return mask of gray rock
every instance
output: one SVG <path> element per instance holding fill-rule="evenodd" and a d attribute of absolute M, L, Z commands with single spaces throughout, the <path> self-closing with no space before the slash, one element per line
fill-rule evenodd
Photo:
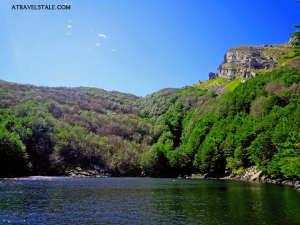
<path fill-rule="evenodd" d="M 253 47 L 249 46 L 233 48 L 228 50 L 224 57 L 224 62 L 219 66 L 217 76 L 231 80 L 235 79 L 236 77 L 245 78 L 253 77 L 256 75 L 254 70 L 265 69 L 271 69 L 275 67 L 277 63 L 272 57 L 265 54 L 267 49 L 272 48 L 269 44 L 268 46 L 261 46 Z"/>
<path fill-rule="evenodd" d="M 250 179 L 251 181 L 255 181 L 259 180 L 260 175 L 261 177 L 262 171 L 257 171 L 259 172 L 254 173 Z"/>
<path fill-rule="evenodd" d="M 209 75 L 209 80 L 211 80 L 217 77 L 217 74 L 212 72 L 210 72 Z"/>
<path fill-rule="evenodd" d="M 276 179 L 274 180 L 276 184 L 281 184 L 282 182 L 282 180 L 280 179 Z"/>
<path fill-rule="evenodd" d="M 293 35 L 290 39 L 289 44 L 293 46 L 291 47 L 295 47 L 296 43 L 300 42 L 300 36 L 296 35 Z"/>

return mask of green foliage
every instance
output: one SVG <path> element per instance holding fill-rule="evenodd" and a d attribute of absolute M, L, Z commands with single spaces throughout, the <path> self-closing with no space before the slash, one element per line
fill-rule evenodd
<path fill-rule="evenodd" d="M 218 114 L 208 114 L 199 119 L 199 115 L 195 112 L 193 112 L 186 117 L 184 122 L 185 126 L 183 130 L 182 139 L 182 143 L 180 147 L 176 153 L 178 155 L 177 160 L 177 164 L 178 168 L 182 173 L 186 173 L 188 174 L 194 171 L 195 169 L 193 165 L 194 158 L 197 151 L 209 132 L 211 128 L 218 119 Z"/>
<path fill-rule="evenodd" d="M 250 159 L 253 163 L 257 165 L 262 169 L 267 165 L 272 158 L 275 153 L 276 153 L 276 149 L 274 145 L 271 140 L 271 134 L 268 132 L 264 133 L 262 133 L 256 137 L 256 139 L 252 142 L 250 147 L 248 149 Z"/>
<path fill-rule="evenodd" d="M 83 128 L 74 126 L 76 127 L 62 126 L 56 136 L 56 140 L 55 151 L 56 157 L 59 157 L 59 159 L 55 159 L 59 162 L 63 161 L 63 165 L 68 166 L 66 167 L 73 166 L 82 166 L 84 167 L 89 164 L 98 164 L 101 158 L 97 157 L 98 149 L 98 140 L 94 140 L 95 137 L 91 134 L 88 134 Z"/>
<path fill-rule="evenodd" d="M 256 165 L 262 170 L 268 173 L 272 174 L 275 169 L 270 169 L 269 165 L 276 169 L 276 173 L 286 177 L 297 176 L 296 171 L 298 159 L 295 155 L 289 153 L 290 158 L 288 159 L 291 165 L 284 169 L 278 160 L 283 154 L 280 145 L 285 142 L 290 131 L 299 132 L 299 122 L 294 118 L 300 118 L 298 110 L 299 100 L 299 93 L 294 85 L 300 81 L 300 77 L 297 71 L 284 68 L 280 68 L 269 72 L 265 72 L 252 79 L 248 80 L 244 83 L 240 83 L 233 91 L 222 96 L 218 101 L 220 105 L 219 112 L 211 114 L 207 113 L 201 114 L 197 108 L 193 108 L 187 113 L 183 113 L 176 104 L 165 114 L 163 128 L 154 149 L 152 149 L 152 154 L 160 152 L 162 156 L 165 167 L 169 167 L 170 173 L 187 174 L 194 172 L 206 173 L 211 176 L 222 176 L 226 173 L 241 173 L 246 168 L 252 165 Z M 174 142 L 175 135 L 178 142 Z"/>
<path fill-rule="evenodd" d="M 227 159 L 226 157 L 227 162 L 226 167 L 227 172 L 231 172 L 235 173 L 242 168 L 248 167 L 250 164 L 248 156 L 247 147 L 249 146 L 256 136 L 256 131 L 255 133 L 254 126 L 255 122 L 253 118 L 249 115 L 242 113 L 238 113 L 234 118 L 229 117 L 227 118 L 228 122 L 226 133 L 226 137 L 221 147 L 224 149 Z"/>
<path fill-rule="evenodd" d="M 1 118 L 0 125 L 0 177 L 5 176 L 26 175 L 30 169 L 30 165 L 28 161 L 28 156 L 25 146 L 20 137 L 19 134 L 12 129 L 15 123 L 16 123 L 15 118 L 12 114 L 8 114 L 8 111 L 0 111 Z"/>
<path fill-rule="evenodd" d="M 282 138 L 286 140 L 277 140 L 276 144 L 278 149 L 278 153 L 274 156 L 272 160 L 269 164 L 267 168 L 268 172 L 271 174 L 282 175 L 287 178 L 295 178 L 300 177 L 300 152 L 296 145 L 299 142 L 300 138 L 300 134 L 299 130 L 295 132 L 295 131 L 286 130 L 284 133 L 287 134 Z M 274 137 L 277 138 L 279 137 Z"/>
<path fill-rule="evenodd" d="M 149 118 L 157 117 L 165 113 L 172 105 L 176 100 L 178 98 L 177 93 L 178 90 L 174 89 L 163 89 L 163 90 L 147 96 L 139 100 L 139 107 L 141 110 L 142 115 Z"/>
<path fill-rule="evenodd" d="M 209 133 L 206 137 L 195 157 L 195 163 L 194 161 L 195 166 L 199 168 L 202 173 L 207 173 L 211 176 L 220 176 L 224 175 L 225 167 L 226 164 L 224 151 L 222 150 L 221 145 L 226 135 L 225 131 L 221 128 L 225 125 L 223 122 L 217 123 L 214 125 Z"/>
<path fill-rule="evenodd" d="M 227 83 L 228 81 L 227 79 L 218 77 L 216 78 L 211 80 L 200 82 L 197 84 L 196 85 L 197 88 L 203 88 L 212 87 L 220 85 L 223 85 Z"/>
<path fill-rule="evenodd" d="M 140 162 L 141 168 L 143 172 L 144 175 L 157 176 L 170 176 L 171 174 L 171 167 L 169 163 L 169 160 L 167 156 L 167 152 L 170 152 L 171 149 L 170 149 L 165 145 L 158 143 L 154 145 L 153 145 L 150 150 L 142 154 Z"/>
<path fill-rule="evenodd" d="M 165 121 L 164 121 L 167 128 L 170 132 L 172 137 L 173 147 L 175 148 L 179 146 L 180 144 L 181 133 L 182 127 L 182 122 L 184 115 L 184 106 L 182 103 L 178 102 L 165 114 Z"/>
<path fill-rule="evenodd" d="M 291 36 L 292 36 L 292 41 L 291 43 L 293 47 L 294 51 L 294 57 L 300 56 L 300 32 L 298 31 L 294 32 Z"/>
<path fill-rule="evenodd" d="M 241 84 L 241 79 L 239 78 L 237 78 L 231 81 L 227 84 L 226 84 L 224 88 L 225 88 L 226 91 L 231 92 Z"/>
<path fill-rule="evenodd" d="M 259 97 L 253 101 L 252 101 L 250 110 L 250 114 L 255 117 L 261 117 L 267 114 L 266 109 L 267 107 L 265 106 L 267 101 L 267 97 L 263 96 L 261 96 Z"/>
<path fill-rule="evenodd" d="M 247 167 L 255 165 L 268 174 L 289 178 L 299 178 L 299 150 L 295 145 L 300 142 L 300 95 L 299 91 L 300 75 L 296 69 L 278 68 L 271 71 L 261 72 L 254 78 L 241 82 L 237 79 L 230 82 L 218 79 L 202 83 L 197 86 L 178 89 L 166 89 L 148 96 L 141 98 L 116 92 L 107 92 L 102 90 L 85 88 L 68 89 L 62 88 L 36 88 L 0 82 L 0 150 L 0 176 L 18 176 L 30 174 L 49 175 L 66 174 L 66 171 L 79 167 L 86 169 L 97 167 L 118 176 L 128 175 L 175 176 L 196 173 L 205 173 L 211 176 L 222 176 L 230 173 L 241 174 Z M 201 87 L 224 85 L 227 93 L 217 96 Z M 15 88 L 15 93 L 10 92 Z"/>
<path fill-rule="evenodd" d="M 270 72 L 267 72 L 263 74 L 259 74 L 255 79 L 251 79 L 237 87 L 233 92 L 225 94 L 222 99 L 221 104 L 221 113 L 224 115 L 237 114 L 235 113 L 242 112 L 249 113 L 250 111 L 252 101 L 261 96 L 266 96 L 267 94 L 265 88 L 266 84 L 270 82 L 278 80 L 282 81 L 285 86 L 289 86 L 300 81 L 299 74 L 297 71 L 284 68 L 280 68 L 274 70 Z"/>

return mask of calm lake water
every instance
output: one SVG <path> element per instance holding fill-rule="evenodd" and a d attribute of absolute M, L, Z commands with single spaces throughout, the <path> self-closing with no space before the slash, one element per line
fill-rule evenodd
<path fill-rule="evenodd" d="M 77 178 L 55 177 L 31 177 L 31 178 L 0 180 L 0 224 L 207 224 L 211 225 L 218 224 L 228 224 L 261 225 L 266 224 L 279 225 L 300 224 L 300 193 L 291 188 L 267 184 L 252 184 L 240 182 L 213 180 L 188 180 L 153 178 Z"/>

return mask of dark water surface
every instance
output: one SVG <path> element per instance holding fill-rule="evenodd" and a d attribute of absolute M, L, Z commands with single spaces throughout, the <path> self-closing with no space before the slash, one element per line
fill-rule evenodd
<path fill-rule="evenodd" d="M 226 224 L 261 225 L 266 224 L 279 225 L 300 224 L 300 193 L 291 188 L 267 184 L 253 184 L 229 181 L 211 180 L 179 180 L 156 178 L 77 178 L 55 177 L 30 177 L 32 178 L 0 180 L 0 224 L 207 224 L 211 225 L 218 224 Z"/>

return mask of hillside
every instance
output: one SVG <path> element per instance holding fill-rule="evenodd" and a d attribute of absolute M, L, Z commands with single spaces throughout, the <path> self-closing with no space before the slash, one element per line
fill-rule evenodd
<path fill-rule="evenodd" d="M 89 110 L 97 112 L 97 113 L 106 114 L 110 112 L 113 112 L 125 114 L 136 114 L 138 110 L 135 104 L 138 97 L 133 95 L 113 91 L 111 92 L 96 88 L 88 88 L 84 87 L 74 88 L 69 88 L 59 87 L 55 88 L 43 87 L 39 87 L 31 85 L 22 85 L 14 83 L 10 83 L 5 81 L 0 81 L 1 89 L 0 96 L 1 94 L 0 107 L 9 107 L 13 105 L 25 102 L 29 100 L 45 102 L 50 99 L 57 102 L 57 103 L 71 106 L 72 105 L 76 105 L 80 109 L 85 110 Z"/>
<path fill-rule="evenodd" d="M 217 73 L 210 73 L 210 80 L 200 82 L 192 86 L 176 89 L 165 89 L 142 98 L 133 95 L 93 88 L 40 87 L 0 81 L 0 176 L 20 176 L 32 174 L 41 175 L 56 175 L 71 174 L 76 170 L 95 170 L 99 172 L 108 172 L 114 175 L 135 175 L 168 176 L 189 175 L 193 173 L 199 173 L 214 177 L 220 177 L 230 174 L 242 174 L 248 167 L 257 166 L 264 174 L 298 180 L 300 176 L 300 75 L 299 42 L 293 38 L 289 44 L 279 45 L 268 45 L 257 47 L 239 47 L 228 50 Z"/>

